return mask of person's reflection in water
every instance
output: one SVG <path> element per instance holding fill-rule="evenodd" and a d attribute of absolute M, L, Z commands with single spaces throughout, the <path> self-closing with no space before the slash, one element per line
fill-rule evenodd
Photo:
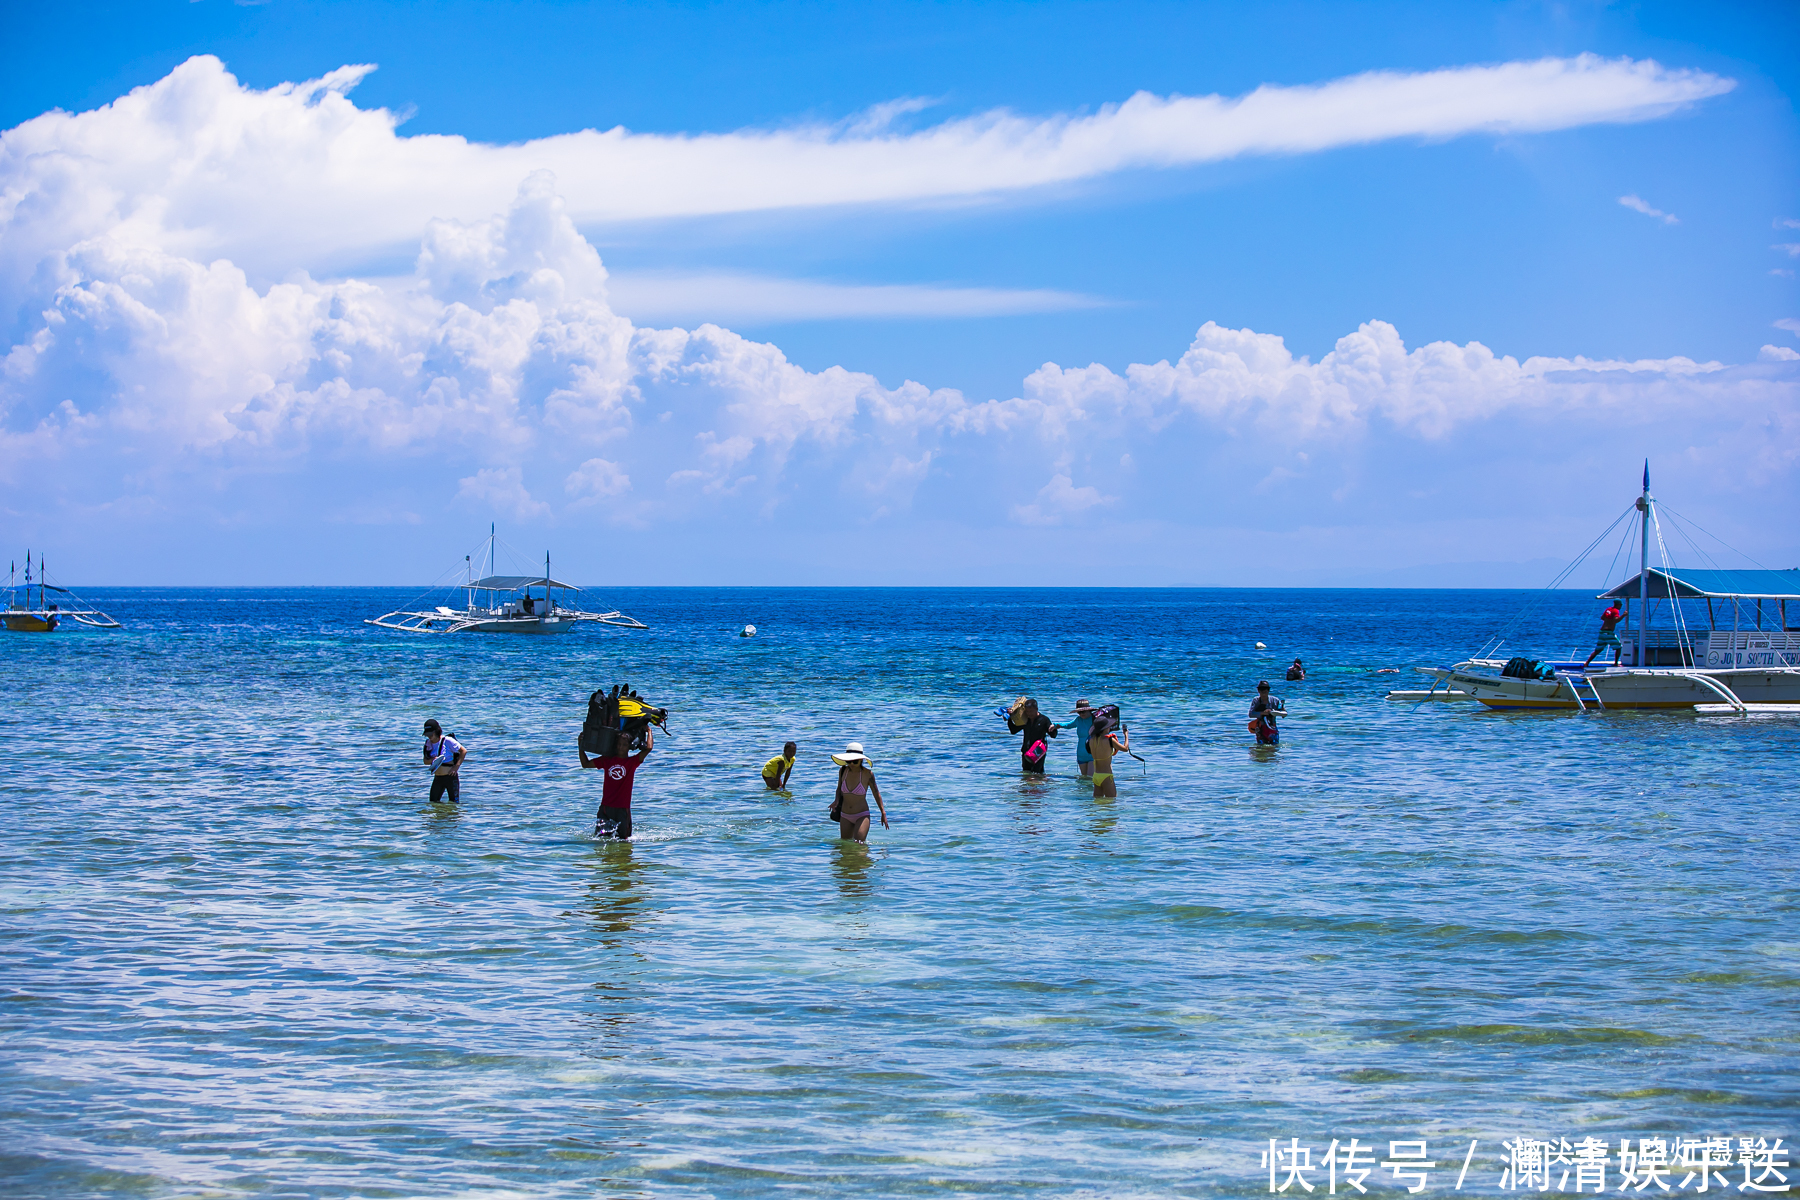
<path fill-rule="evenodd" d="M 423 813 L 423 829 L 427 835 L 438 835 L 453 832 L 460 823 L 463 811 L 459 804 L 431 804 Z"/>
<path fill-rule="evenodd" d="M 841 896 L 844 900 L 864 900 L 870 898 L 873 890 L 868 874 L 872 856 L 866 844 L 841 839 L 837 845 L 833 865 L 833 874 Z"/>
<path fill-rule="evenodd" d="M 1085 831 L 1094 837 L 1103 837 L 1111 833 L 1117 825 L 1116 797 L 1096 796 L 1090 800 L 1091 808 L 1089 818 L 1085 826 Z"/>
<path fill-rule="evenodd" d="M 634 947 L 634 935 L 647 910 L 648 895 L 641 878 L 645 865 L 634 860 L 632 844 L 624 840 L 599 844 L 587 863 L 595 871 L 583 906 L 600 935 L 600 942 L 608 953 L 602 975 L 593 984 L 594 1008 L 590 1017 L 598 1033 L 607 1038 L 625 1037 L 637 1018 L 638 996 L 635 980 L 644 956 Z"/>

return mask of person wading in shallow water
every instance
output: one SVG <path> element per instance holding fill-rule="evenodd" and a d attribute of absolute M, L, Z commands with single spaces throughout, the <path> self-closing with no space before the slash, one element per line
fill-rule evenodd
<path fill-rule="evenodd" d="M 1092 759 L 1093 797 L 1117 797 L 1113 760 L 1116 753 L 1129 751 L 1129 734 L 1114 719 L 1115 709 L 1109 707 L 1093 718 L 1087 747 Z"/>
<path fill-rule="evenodd" d="M 631 801 L 635 772 L 653 748 L 653 733 L 646 727 L 644 748 L 634 756 L 607 756 L 590 759 L 577 741 L 581 768 L 594 768 L 602 771 L 603 791 L 593 836 L 601 838 L 628 839 L 632 836 Z"/>
<path fill-rule="evenodd" d="M 850 742 L 843 753 L 832 755 L 832 760 L 840 766 L 832 813 L 839 822 L 841 838 L 866 844 L 871 818 L 867 797 L 872 795 L 879 809 L 884 828 L 888 828 L 888 819 L 871 767 L 873 762 L 864 753 L 861 743 Z"/>
<path fill-rule="evenodd" d="M 1258 745 L 1279 745 L 1279 733 L 1275 718 L 1279 715 L 1286 715 L 1281 701 L 1271 696 L 1269 681 L 1259 681 L 1257 698 L 1252 702 L 1249 712 L 1251 719 L 1250 728 L 1256 733 Z"/>
<path fill-rule="evenodd" d="M 424 723 L 423 730 L 426 741 L 423 750 L 423 761 L 433 774 L 429 802 L 436 803 L 445 798 L 452 804 L 459 803 L 459 769 L 466 756 L 465 747 L 444 733 L 438 721 L 432 718 Z"/>
<path fill-rule="evenodd" d="M 1029 773 L 1045 773 L 1048 754 L 1048 740 L 1057 736 L 1061 727 L 1053 723 L 1039 711 L 1035 699 L 1026 699 L 1022 714 L 1024 723 L 1021 750 L 1022 771 Z"/>

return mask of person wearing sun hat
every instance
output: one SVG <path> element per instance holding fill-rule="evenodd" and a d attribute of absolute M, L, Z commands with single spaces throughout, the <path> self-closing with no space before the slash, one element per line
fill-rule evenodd
<path fill-rule="evenodd" d="M 849 742 L 845 751 L 831 756 L 840 769 L 831 814 L 839 822 L 841 838 L 866 843 L 871 819 L 867 796 L 872 795 L 879 809 L 884 829 L 888 827 L 888 819 L 872 769 L 872 760 L 865 754 L 861 742 Z"/>
<path fill-rule="evenodd" d="M 1076 736 L 1076 756 L 1079 773 L 1084 777 L 1090 777 L 1094 769 L 1092 756 L 1087 747 L 1093 723 L 1093 710 L 1087 699 L 1078 699 L 1073 712 L 1077 718 L 1074 724 Z"/>

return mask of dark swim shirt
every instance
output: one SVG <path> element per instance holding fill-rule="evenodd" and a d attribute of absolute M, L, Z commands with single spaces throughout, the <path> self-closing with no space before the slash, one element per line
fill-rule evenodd
<path fill-rule="evenodd" d="M 630 757 L 600 757 L 587 760 L 586 766 L 599 769 L 603 772 L 603 791 L 600 807 L 611 810 L 629 810 L 635 772 L 640 760 Z"/>
<path fill-rule="evenodd" d="M 1052 730 L 1053 724 L 1045 715 L 1040 712 L 1027 721 L 1024 727 L 1021 748 L 1022 755 L 1027 754 L 1035 742 L 1042 740 L 1047 744 L 1048 739 L 1053 736 Z"/>

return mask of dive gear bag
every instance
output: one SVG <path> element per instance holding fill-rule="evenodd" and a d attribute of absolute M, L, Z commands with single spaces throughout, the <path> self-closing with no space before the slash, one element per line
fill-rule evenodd
<path fill-rule="evenodd" d="M 667 710 L 649 705 L 626 684 L 618 684 L 609 691 L 604 687 L 592 692 L 588 704 L 588 711 L 580 736 L 580 747 L 587 753 L 601 757 L 625 757 L 645 748 L 648 730 L 653 725 L 666 730 Z"/>

